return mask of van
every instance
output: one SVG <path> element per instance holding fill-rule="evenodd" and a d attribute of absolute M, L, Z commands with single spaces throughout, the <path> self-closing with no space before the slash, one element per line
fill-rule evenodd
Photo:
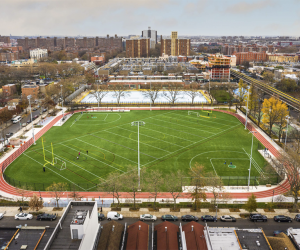
<path fill-rule="evenodd" d="M 108 220 L 122 220 L 123 219 L 123 215 L 120 214 L 116 212 L 108 212 L 107 217 Z"/>
<path fill-rule="evenodd" d="M 21 121 L 22 117 L 21 119 L 21 116 L 17 116 L 11 121 L 14 123 L 19 123 L 17 122 Z"/>

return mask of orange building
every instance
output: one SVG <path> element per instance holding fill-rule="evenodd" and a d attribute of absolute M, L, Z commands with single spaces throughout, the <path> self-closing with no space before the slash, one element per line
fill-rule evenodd
<path fill-rule="evenodd" d="M 232 54 L 236 56 L 236 64 L 238 65 L 242 64 L 247 61 L 250 62 L 262 62 L 267 61 L 267 55 L 265 51 L 263 52 L 235 52 Z"/>
<path fill-rule="evenodd" d="M 17 89 L 15 84 L 6 84 L 8 85 L 4 85 L 2 88 L 3 92 L 3 95 L 7 97 L 12 95 L 16 93 L 17 93 Z"/>
<path fill-rule="evenodd" d="M 38 99 L 39 87 L 40 86 L 34 85 L 26 85 L 22 86 L 22 97 L 30 95 L 32 96 L 32 100 Z"/>
<path fill-rule="evenodd" d="M 210 78 L 213 80 L 226 79 L 230 79 L 230 65 L 231 61 L 230 57 L 227 57 L 223 55 L 218 53 L 219 54 L 211 55 L 208 58 L 208 69 L 210 73 Z"/>

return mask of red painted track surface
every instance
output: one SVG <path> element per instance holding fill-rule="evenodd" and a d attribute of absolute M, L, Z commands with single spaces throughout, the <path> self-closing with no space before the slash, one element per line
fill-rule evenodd
<path fill-rule="evenodd" d="M 230 192 L 230 197 L 233 199 L 245 199 L 253 193 L 255 194 L 257 198 L 263 198 L 270 197 L 274 195 L 278 195 L 284 193 L 289 190 L 289 184 L 287 180 L 284 180 L 281 184 L 274 188 L 266 191 L 250 192 L 244 192 L 238 193 Z M 0 163 L 0 169 L 4 170 L 11 162 L 24 152 L 27 148 L 31 146 L 33 142 L 32 139 L 19 148 L 18 152 L 15 152 L 11 157 L 11 159 L 7 159 Z M 0 190 L 8 194 L 19 196 L 15 188 L 7 183 L 1 174 L 0 179 Z M 253 134 L 274 156 L 279 157 L 279 152 L 258 132 Z M 79 195 L 86 198 L 98 198 L 99 196 L 102 198 L 112 198 L 112 195 L 104 192 L 79 192 Z M 38 139 L 46 132 L 57 122 L 62 118 L 62 114 L 54 119 L 35 135 L 36 139 Z M 239 115 L 231 113 L 227 111 L 219 110 L 215 110 L 217 111 L 230 114 L 235 116 L 242 124 L 245 124 L 245 119 Z M 150 194 L 146 192 L 141 192 L 136 195 L 136 199 L 146 198 L 144 199 L 151 198 Z M 168 193 L 162 192 L 164 193 L 160 193 L 158 199 L 170 199 L 173 197 Z M 45 198 L 53 197 L 50 193 L 46 192 L 41 192 L 41 196 Z M 123 192 L 120 198 L 131 198 L 130 194 Z M 249 131 L 257 131 L 252 125 L 248 123 L 247 127 Z M 178 109 L 166 108 L 164 110 L 191 110 L 191 108 L 182 108 Z M 191 198 L 190 193 L 185 193 L 179 198 Z M 149 108 L 130 108 L 130 110 L 149 110 Z M 29 191 L 28 194 L 31 195 L 35 193 L 39 196 L 40 192 Z M 213 197 L 212 193 L 207 193 L 207 198 L 211 198 Z M 152 108 L 152 110 L 162 110 L 161 108 Z M 67 194 L 64 195 L 67 197 Z"/>

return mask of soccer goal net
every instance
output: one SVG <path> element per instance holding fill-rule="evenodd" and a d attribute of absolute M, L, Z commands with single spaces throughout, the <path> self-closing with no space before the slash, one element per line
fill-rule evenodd
<path fill-rule="evenodd" d="M 191 115 L 199 117 L 199 113 L 194 111 L 188 111 L 188 115 Z"/>
<path fill-rule="evenodd" d="M 66 169 L 66 162 L 56 157 L 55 156 L 54 162 L 56 166 L 55 167 L 60 170 L 62 170 Z"/>

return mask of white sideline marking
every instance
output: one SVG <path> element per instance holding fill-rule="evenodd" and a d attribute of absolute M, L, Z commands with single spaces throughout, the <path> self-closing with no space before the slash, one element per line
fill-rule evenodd
<path fill-rule="evenodd" d="M 89 155 L 89 158 L 91 158 L 100 162 L 108 166 L 120 171 L 124 173 L 125 173 L 125 172 L 108 164 L 97 159 Z M 68 146 L 61 143 L 60 144 L 73 150 L 78 152 L 79 151 Z"/>
<path fill-rule="evenodd" d="M 83 188 L 71 181 L 63 176 L 59 174 L 53 170 L 49 168 L 47 168 L 56 174 L 67 180 L 78 187 L 84 190 L 85 191 L 87 190 Z M 37 161 L 31 157 L 29 156 L 25 153 L 23 153 L 23 154 L 39 164 L 43 166 L 43 164 Z"/>
<path fill-rule="evenodd" d="M 106 116 L 103 121 L 105 121 L 108 115 L 107 113 Z"/>

